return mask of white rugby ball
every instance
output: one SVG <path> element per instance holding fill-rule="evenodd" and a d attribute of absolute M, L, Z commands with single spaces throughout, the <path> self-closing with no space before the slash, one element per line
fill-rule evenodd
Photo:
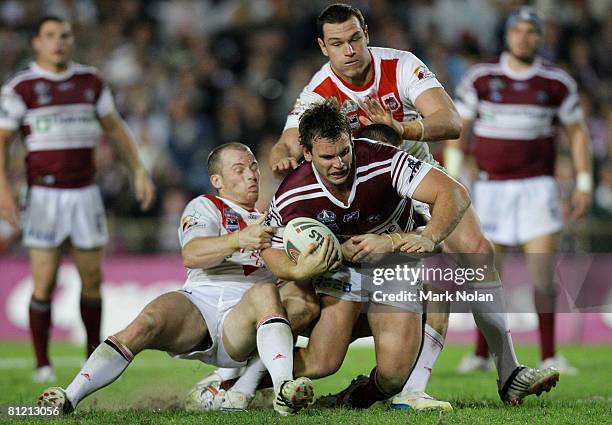
<path fill-rule="evenodd" d="M 341 246 L 337 238 L 329 228 L 315 219 L 304 217 L 298 217 L 289 221 L 284 230 L 283 237 L 283 242 L 285 253 L 296 263 L 300 254 L 312 243 L 318 244 L 317 253 L 320 248 L 320 246 L 326 236 L 331 236 L 332 240 L 335 245 L 338 252 L 338 259 L 342 255 Z"/>

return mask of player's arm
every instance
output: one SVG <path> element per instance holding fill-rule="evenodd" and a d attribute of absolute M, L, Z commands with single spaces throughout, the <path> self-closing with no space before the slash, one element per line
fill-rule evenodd
<path fill-rule="evenodd" d="M 584 120 L 580 120 L 573 123 L 563 125 L 570 142 L 571 154 L 576 174 L 576 188 L 572 196 L 572 218 L 577 219 L 585 215 L 588 211 L 591 201 L 593 186 L 592 167 L 591 163 L 592 159 L 588 130 Z"/>
<path fill-rule="evenodd" d="M 302 148 L 299 142 L 299 133 L 298 128 L 288 128 L 283 131 L 281 136 L 271 150 L 269 160 L 273 172 L 276 176 L 281 177 L 287 174 L 298 166 L 298 161 L 302 155 Z"/>
<path fill-rule="evenodd" d="M 461 133 L 461 119 L 451 99 L 443 88 L 436 87 L 428 89 L 419 95 L 415 102 L 415 107 L 424 119 L 400 122 L 394 119 L 391 111 L 386 109 L 378 99 L 366 99 L 359 105 L 367 113 L 368 118 L 360 117 L 360 121 L 365 125 L 373 123 L 381 123 L 392 126 L 404 140 L 429 141 L 439 141 L 458 138 Z"/>
<path fill-rule="evenodd" d="M 184 266 L 188 268 L 196 268 L 205 269 L 213 267 L 219 264 L 228 256 L 239 250 L 253 251 L 270 248 L 271 244 L 271 239 L 275 232 L 276 228 L 262 224 L 266 218 L 265 213 L 257 220 L 242 230 L 231 233 L 227 235 L 217 236 L 202 236 L 191 239 L 181 250 Z"/>
<path fill-rule="evenodd" d="M 16 200 L 9 181 L 7 173 L 8 163 L 8 151 L 9 145 L 15 133 L 15 130 L 0 128 L 0 216 L 15 228 L 18 228 L 18 209 Z"/>
<path fill-rule="evenodd" d="M 317 246 L 311 243 L 308 248 L 299 255 L 297 263 L 293 262 L 282 249 L 272 248 L 266 249 L 261 252 L 261 255 L 268 268 L 276 276 L 282 280 L 301 282 L 306 282 L 315 277 L 323 274 L 330 270 L 335 269 L 341 265 L 341 261 L 334 244 L 330 238 L 326 237 L 322 243 L 319 251 L 315 252 Z"/>
<path fill-rule="evenodd" d="M 468 143 L 468 139 L 472 126 L 473 121 L 470 119 L 462 119 L 462 129 L 460 137 L 457 139 L 446 141 L 444 151 L 444 167 L 449 175 L 454 178 L 458 178 L 461 172 L 461 169 L 463 165 L 464 153 L 464 148 Z"/>
<path fill-rule="evenodd" d="M 411 233 L 399 234 L 401 247 L 400 252 L 432 252 L 438 244 L 444 240 L 454 229 L 471 203 L 467 190 L 459 183 L 440 170 L 431 168 L 418 184 L 410 196 L 413 199 L 429 204 L 431 208 L 431 219 L 420 234 Z"/>
<path fill-rule="evenodd" d="M 142 210 L 148 210 L 152 205 L 155 198 L 155 187 L 144 167 L 137 153 L 135 140 L 126 124 L 116 111 L 113 111 L 99 118 L 102 127 L 105 133 L 108 137 L 114 150 L 129 170 L 133 178 L 135 195 L 140 204 Z"/>

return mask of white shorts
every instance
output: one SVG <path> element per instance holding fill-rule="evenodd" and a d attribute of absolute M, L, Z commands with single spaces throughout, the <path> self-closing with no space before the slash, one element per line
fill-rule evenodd
<path fill-rule="evenodd" d="M 540 236 L 556 233 L 562 229 L 563 223 L 558 186 L 554 178 L 549 175 L 524 179 L 497 181 L 477 181 L 474 188 L 474 201 L 475 207 L 482 224 L 484 234 L 495 243 L 510 246 L 521 245 Z"/>
<path fill-rule="evenodd" d="M 68 237 L 75 248 L 90 249 L 104 246 L 108 241 L 108 234 L 104 208 L 99 188 L 95 185 L 85 187 L 73 189 L 64 189 L 33 186 L 29 188 L 26 209 L 23 222 L 23 242 L 26 247 L 35 248 L 54 248 L 60 246 Z"/>
<path fill-rule="evenodd" d="M 171 356 L 176 358 L 198 360 L 208 364 L 229 368 L 246 366 L 246 362 L 237 362 L 228 355 L 223 345 L 223 326 L 225 318 L 235 305 L 239 303 L 249 286 L 227 283 L 221 285 L 186 285 L 177 291 L 185 296 L 198 308 L 206 323 L 212 344 L 209 348 L 203 351 L 196 351 L 178 354 L 170 353 Z"/>
<path fill-rule="evenodd" d="M 399 308 L 406 311 L 421 313 L 423 312 L 423 306 L 419 296 L 422 287 L 421 283 L 414 286 L 408 285 L 403 282 L 398 282 L 390 281 L 380 286 L 373 285 L 371 277 L 365 276 L 355 268 L 343 266 L 339 271 L 332 273 L 328 273 L 313 279 L 312 283 L 317 294 L 322 294 L 331 296 L 343 300 L 355 302 L 387 305 Z M 403 295 L 408 292 L 414 293 L 414 299 L 401 299 L 395 294 Z M 386 298 L 382 300 L 382 294 L 387 294 Z M 388 297 L 390 294 L 392 298 Z"/>

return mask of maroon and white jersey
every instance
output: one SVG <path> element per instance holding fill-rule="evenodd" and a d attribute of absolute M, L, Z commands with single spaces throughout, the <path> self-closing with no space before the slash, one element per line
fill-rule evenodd
<path fill-rule="evenodd" d="M 416 56 L 409 52 L 386 48 L 371 47 L 369 50 L 372 58 L 373 70 L 373 75 L 371 80 L 363 86 L 359 87 L 351 85 L 335 73 L 328 61 L 313 77 L 307 86 L 303 89 L 287 119 L 284 129 L 297 128 L 299 124 L 299 118 L 312 104 L 328 98 L 335 97 L 341 106 L 341 110 L 348 117 L 354 136 L 363 126 L 359 120 L 359 116 L 367 116 L 363 110 L 359 107 L 358 102 L 370 97 L 380 99 L 393 114 L 394 118 L 399 121 L 408 121 L 420 117 L 414 105 L 418 96 L 428 89 L 442 87 L 434 75 Z M 403 149 L 420 159 L 428 159 L 429 153 L 427 144 L 415 142 Z"/>
<path fill-rule="evenodd" d="M 410 198 L 421 181 L 432 167 L 402 151 L 388 145 L 364 139 L 355 139 L 354 146 L 355 176 L 348 203 L 344 204 L 330 193 L 322 182 L 313 165 L 309 162 L 304 162 L 283 180 L 273 199 L 268 213 L 270 224 L 279 228 L 272 239 L 272 247 L 282 249 L 284 227 L 292 219 L 298 217 L 307 217 L 315 219 L 329 227 L 341 242 L 352 236 L 369 233 L 381 234 L 413 230 L 415 226 L 412 203 Z"/>
<path fill-rule="evenodd" d="M 262 214 L 255 210 L 247 210 L 231 201 L 222 197 L 211 195 L 202 195 L 192 200 L 186 207 L 181 218 L 178 233 L 181 247 L 185 247 L 194 238 L 226 235 L 241 230 L 259 218 Z M 277 280 L 266 267 L 261 258 L 259 251 L 248 251 L 241 249 L 228 256 L 218 265 L 205 269 L 187 269 L 188 279 L 186 285 L 213 285 L 224 284 L 249 286 L 255 283 L 264 282 L 273 282 Z"/>
<path fill-rule="evenodd" d="M 0 100 L 0 128 L 15 130 L 20 129 L 27 151 L 26 159 L 29 185 L 34 185 L 64 188 L 82 187 L 93 183 L 95 174 L 94 149 L 99 142 L 102 132 L 98 119 L 112 113 L 115 109 L 111 92 L 94 68 L 74 63 L 63 73 L 54 73 L 43 69 L 33 62 L 29 68 L 14 75 L 2 88 Z"/>
<path fill-rule="evenodd" d="M 508 64 L 508 53 L 503 53 L 498 62 L 476 65 L 469 70 L 457 88 L 455 104 L 463 119 L 475 120 L 473 130 L 475 138 L 474 152 L 479 168 L 492 180 L 519 179 L 554 174 L 555 148 L 554 141 L 558 123 L 571 124 L 583 119 L 576 83 L 567 73 L 538 59 L 528 71 L 519 73 L 511 69 Z"/>

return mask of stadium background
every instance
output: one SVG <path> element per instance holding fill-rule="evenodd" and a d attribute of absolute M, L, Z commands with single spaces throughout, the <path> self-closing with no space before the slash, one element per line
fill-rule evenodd
<path fill-rule="evenodd" d="M 34 23 L 45 14 L 57 14 L 73 21 L 77 48 L 74 60 L 98 67 L 112 87 L 118 109 L 136 136 L 140 153 L 158 188 L 158 200 L 152 212 L 141 214 L 129 189 L 129 180 L 105 142 L 97 151 L 98 177 L 107 208 L 111 236 L 105 267 L 103 335 L 111 334 L 127 324 L 145 303 L 160 293 L 182 285 L 184 273 L 178 253 L 177 224 L 184 205 L 191 197 L 210 190 L 205 163 L 208 152 L 220 143 L 239 140 L 251 146 L 261 162 L 263 178 L 262 208 L 270 198 L 274 184 L 268 171 L 267 154 L 281 132 L 286 115 L 302 87 L 325 60 L 316 47 L 315 16 L 329 2 L 276 0 L 173 1 L 7 0 L 0 3 L 0 77 L 3 81 L 31 59 L 29 40 Z M 587 219 L 568 225 L 561 248 L 565 252 L 599 253 L 606 264 L 611 265 L 612 227 L 612 4 L 610 0 L 573 1 L 447 0 L 389 1 L 353 1 L 365 14 L 373 44 L 412 51 L 432 69 L 450 94 L 469 65 L 494 56 L 503 48 L 503 21 L 508 12 L 520 4 L 533 3 L 547 18 L 542 55 L 566 68 L 578 81 L 592 139 L 596 185 L 594 203 Z M 0 339 L 27 340 L 27 307 L 31 285 L 26 253 L 5 223 L 0 224 Z M 79 276 L 69 260 L 61 267 L 53 312 L 54 338 L 82 341 L 84 333 L 78 314 Z M 565 314 L 559 319 L 558 334 L 561 342 L 612 344 L 612 314 Z M 559 137 L 558 175 L 567 208 L 574 177 L 566 139 Z M 509 323 L 519 341 L 535 341 L 536 315 L 514 315 Z M 10 175 L 17 188 L 24 187 L 24 153 L 20 142 L 11 145 Z M 468 315 L 452 317 L 450 341 L 472 342 L 473 321 Z M 529 291 L 528 278 L 512 266 L 510 278 Z M 466 184 L 475 176 L 469 166 L 463 171 Z M 605 301 L 601 305 L 612 305 L 612 292 Z M 440 145 L 430 145 L 438 154 Z"/>

